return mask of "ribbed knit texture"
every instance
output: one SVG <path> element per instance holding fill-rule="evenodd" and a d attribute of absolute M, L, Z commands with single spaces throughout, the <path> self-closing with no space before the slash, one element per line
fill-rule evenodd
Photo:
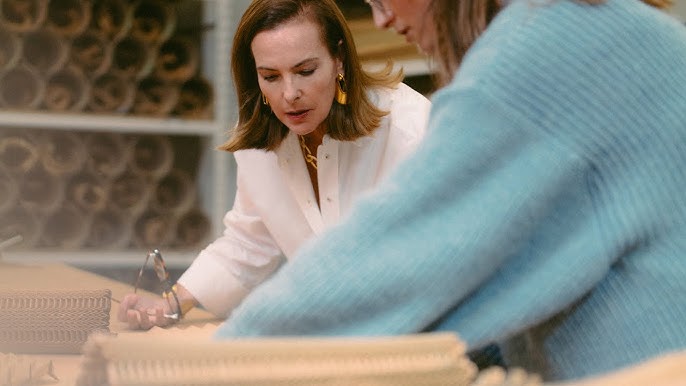
<path fill-rule="evenodd" d="M 453 83 L 435 95 L 428 135 L 422 145 L 375 194 L 363 200 L 348 219 L 308 246 L 266 283 L 252 293 L 219 330 L 217 337 L 273 335 L 388 335 L 430 330 L 454 330 L 474 349 L 495 341 L 501 344 L 507 362 L 541 374 L 548 380 L 570 379 L 607 371 L 665 352 L 686 347 L 686 29 L 675 20 L 636 0 L 611 0 L 597 7 L 570 1 L 513 1 L 498 17 L 470 51 Z"/>

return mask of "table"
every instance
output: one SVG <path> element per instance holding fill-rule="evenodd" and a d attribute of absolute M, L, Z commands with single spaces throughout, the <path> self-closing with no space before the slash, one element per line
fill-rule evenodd
<path fill-rule="evenodd" d="M 0 290 L 19 289 L 42 290 L 92 290 L 109 289 L 112 294 L 112 305 L 110 315 L 110 331 L 120 334 L 146 334 L 155 333 L 154 329 L 146 332 L 129 330 L 127 325 L 117 320 L 116 315 L 120 301 L 127 294 L 133 291 L 132 285 L 124 283 L 60 263 L 42 264 L 25 264 L 4 262 L 0 259 Z M 82 357 L 81 355 L 36 355 L 32 357 L 38 360 L 49 360 L 53 362 L 58 380 L 47 379 L 41 384 L 50 385 L 74 385 Z M 210 334 L 212 329 L 216 327 L 220 321 L 212 314 L 200 308 L 194 308 L 173 328 L 178 329 L 181 334 L 185 332 L 181 330 L 192 330 L 196 333 Z M 143 294 L 150 296 L 161 296 L 143 290 Z"/>

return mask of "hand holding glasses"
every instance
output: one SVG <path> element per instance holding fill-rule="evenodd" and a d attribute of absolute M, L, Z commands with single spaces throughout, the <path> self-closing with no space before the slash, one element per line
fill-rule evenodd
<path fill-rule="evenodd" d="M 156 274 L 156 275 L 163 287 L 163 296 L 169 304 L 172 313 L 166 313 L 162 316 L 176 321 L 180 320 L 182 316 L 181 304 L 173 285 L 169 282 L 169 273 L 166 268 L 163 258 L 159 250 L 155 249 L 147 254 L 143 266 L 140 268 L 136 282 L 134 286 L 134 293 L 136 293 L 139 287 L 142 276 L 146 266 L 152 256 L 153 262 L 153 268 Z M 173 298 L 173 303 L 169 300 Z"/>

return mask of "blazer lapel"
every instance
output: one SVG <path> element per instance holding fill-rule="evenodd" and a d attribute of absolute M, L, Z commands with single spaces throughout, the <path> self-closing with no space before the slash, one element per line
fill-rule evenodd
<path fill-rule="evenodd" d="M 321 234 L 324 229 L 321 213 L 318 207 L 314 192 L 304 160 L 302 156 L 297 137 L 294 133 L 289 132 L 287 136 L 281 144 L 275 151 L 277 156 L 280 170 L 302 212 L 307 220 L 315 235 Z"/>

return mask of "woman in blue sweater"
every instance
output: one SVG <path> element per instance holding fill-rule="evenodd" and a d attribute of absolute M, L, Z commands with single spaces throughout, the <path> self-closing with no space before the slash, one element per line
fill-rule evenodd
<path fill-rule="evenodd" d="M 282 335 L 388 335 L 440 330 L 455 331 L 473 350 L 498 342 L 508 363 L 541 374 L 545 380 L 564 380 L 605 372 L 686 346 L 686 96 L 686 29 L 679 22 L 646 2 L 659 5 L 657 0 L 555 1 L 513 0 L 504 5 L 492 0 L 372 0 L 377 25 L 396 29 L 436 58 L 445 86 L 434 95 L 428 133 L 418 150 L 373 194 L 360 202 L 346 220 L 300 250 L 290 263 L 246 299 L 218 331 L 218 337 Z"/>

